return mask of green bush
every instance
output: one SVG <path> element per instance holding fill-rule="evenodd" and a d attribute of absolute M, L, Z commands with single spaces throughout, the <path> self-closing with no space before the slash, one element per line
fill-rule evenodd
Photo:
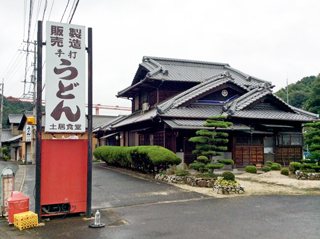
<path fill-rule="evenodd" d="M 235 176 L 232 172 L 226 171 L 227 172 L 223 172 L 222 176 L 224 180 L 233 181 L 235 180 Z"/>
<path fill-rule="evenodd" d="M 266 166 L 272 167 L 270 166 L 274 163 L 271 161 L 266 161 L 265 163 L 265 167 Z"/>
<path fill-rule="evenodd" d="M 295 171 L 300 170 L 302 164 L 299 162 L 290 162 L 289 167 L 289 171 L 293 173 L 295 173 Z"/>
<path fill-rule="evenodd" d="M 200 169 L 205 167 L 205 164 L 197 161 L 195 161 L 189 165 L 189 168 L 199 171 L 200 171 Z"/>
<path fill-rule="evenodd" d="M 177 169 L 175 173 L 177 177 L 178 176 L 186 176 L 190 173 L 186 170 L 180 169 Z"/>
<path fill-rule="evenodd" d="M 281 165 L 278 163 L 272 163 L 271 168 L 271 170 L 281 170 Z"/>
<path fill-rule="evenodd" d="M 271 167 L 267 166 L 264 166 L 264 168 L 263 166 L 261 170 L 265 172 L 267 172 L 271 171 Z"/>
<path fill-rule="evenodd" d="M 223 168 L 224 166 L 224 164 L 218 163 L 209 163 L 211 164 L 207 164 L 205 167 L 210 170 L 219 169 Z"/>
<path fill-rule="evenodd" d="M 302 171 L 309 170 L 307 169 L 312 169 L 313 166 L 315 166 L 315 164 L 307 163 L 303 163 L 302 165 L 301 163 L 300 170 Z"/>
<path fill-rule="evenodd" d="M 175 165 L 180 163 L 181 161 L 173 152 L 167 149 L 160 146 L 136 146 L 132 147 L 116 146 L 103 146 L 96 148 L 93 154 L 96 159 L 105 161 L 108 164 L 121 167 L 125 167 L 143 171 L 146 172 L 150 172 L 157 171 L 161 169 L 165 169 L 169 167 L 169 165 Z"/>
<path fill-rule="evenodd" d="M 289 174 L 289 169 L 287 168 L 282 168 L 281 170 L 281 174 L 284 175 L 288 176 Z"/>
<path fill-rule="evenodd" d="M 312 168 L 313 170 L 314 168 L 315 172 L 320 172 L 320 165 L 313 165 Z"/>
<path fill-rule="evenodd" d="M 257 173 L 257 169 L 256 166 L 252 165 L 249 165 L 245 167 L 245 171 L 249 173 L 255 173 L 253 174 Z"/>
<path fill-rule="evenodd" d="M 210 178 L 217 179 L 217 175 L 213 173 L 209 172 L 205 172 L 207 173 L 200 173 L 195 176 L 198 178 L 209 178 L 212 179 Z"/>
<path fill-rule="evenodd" d="M 218 162 L 223 164 L 226 165 L 234 165 L 234 161 L 231 159 L 219 159 Z"/>
<path fill-rule="evenodd" d="M 197 157 L 197 161 L 202 163 L 206 164 L 210 162 L 210 159 L 207 158 L 209 157 L 202 155 Z"/>

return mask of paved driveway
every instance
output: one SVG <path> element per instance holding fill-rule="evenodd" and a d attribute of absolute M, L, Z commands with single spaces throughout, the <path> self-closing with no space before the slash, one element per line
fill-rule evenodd
<path fill-rule="evenodd" d="M 62 238 L 74 238 L 79 239 L 96 238 L 105 239 L 109 238 L 116 239 L 146 239 L 153 238 L 192 239 L 196 238 L 207 239 L 213 238 L 218 239 L 249 239 L 253 238 L 258 239 L 318 239 L 320 234 L 320 200 L 318 196 L 257 196 L 220 199 L 205 197 L 195 193 L 185 192 L 170 185 L 147 181 L 111 171 L 96 164 L 93 171 L 93 207 L 101 208 L 102 220 L 107 226 L 101 229 L 92 229 L 88 228 L 90 221 L 84 220 L 81 216 L 73 217 L 53 219 L 44 226 L 20 232 L 1 221 L 0 228 L 0 238 L 34 239 L 43 238 L 49 239 Z"/>
<path fill-rule="evenodd" d="M 93 203 L 92 201 L 93 208 L 110 208 L 151 203 L 155 203 L 163 201 L 184 200 L 204 198 L 204 196 L 200 194 L 181 190 L 172 185 L 141 179 L 117 172 L 106 168 L 104 164 L 94 164 L 93 169 L 93 189 L 92 193 Z"/>

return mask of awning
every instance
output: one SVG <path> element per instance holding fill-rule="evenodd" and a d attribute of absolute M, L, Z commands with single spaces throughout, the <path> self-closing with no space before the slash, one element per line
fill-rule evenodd
<path fill-rule="evenodd" d="M 1 142 L 13 142 L 18 140 L 22 138 L 22 133 L 21 135 L 15 136 L 4 141 Z"/>

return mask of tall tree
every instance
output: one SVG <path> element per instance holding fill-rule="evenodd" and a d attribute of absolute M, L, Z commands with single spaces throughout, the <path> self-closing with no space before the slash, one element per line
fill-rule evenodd
<path fill-rule="evenodd" d="M 304 134 L 305 142 L 306 147 L 307 147 L 311 154 L 310 157 L 312 159 L 320 159 L 320 122 L 312 122 L 314 123 L 309 123 L 305 124 L 306 130 Z"/>
<path fill-rule="evenodd" d="M 225 121 L 228 119 L 224 116 L 214 116 L 210 117 L 205 121 L 204 126 L 213 129 L 203 129 L 196 131 L 196 136 L 189 139 L 189 141 L 196 144 L 195 150 L 193 150 L 193 154 L 200 156 L 205 156 L 209 158 L 213 156 L 221 155 L 221 153 L 227 150 L 228 137 L 228 133 L 222 132 L 217 129 L 224 129 L 233 126 L 231 122 Z"/>
<path fill-rule="evenodd" d="M 313 85 L 310 96 L 306 103 L 306 109 L 314 113 L 320 114 L 320 75 L 318 75 L 313 84 Z"/>

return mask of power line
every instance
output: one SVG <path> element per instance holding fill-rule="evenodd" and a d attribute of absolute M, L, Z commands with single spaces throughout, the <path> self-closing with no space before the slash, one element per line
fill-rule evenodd
<path fill-rule="evenodd" d="M 77 0 L 77 2 L 72 14 L 72 15 L 69 21 L 69 25 L 71 23 L 74 15 L 78 6 L 80 0 Z"/>
<path fill-rule="evenodd" d="M 25 68 L 24 85 L 24 90 L 23 92 L 25 93 L 26 84 L 27 72 L 28 63 L 29 53 L 30 37 L 31 23 L 32 19 L 33 7 L 33 0 L 30 0 L 29 13 L 29 21 L 28 28 L 27 45 L 26 61 Z"/>
<path fill-rule="evenodd" d="M 42 18 L 42 22 L 44 19 L 47 8 L 48 1 L 46 0 L 45 0 L 45 4 L 43 13 Z"/>
<path fill-rule="evenodd" d="M 50 20 L 51 15 L 54 4 L 55 0 L 53 0 L 51 6 L 48 18 L 47 20 Z"/>
<path fill-rule="evenodd" d="M 60 21 L 61 23 L 63 19 L 69 4 L 70 0 L 68 0 L 67 4 L 64 11 Z"/>
<path fill-rule="evenodd" d="M 68 23 L 71 17 L 71 15 L 75 6 L 76 0 L 73 0 L 73 3 L 69 13 L 69 15 L 67 19 L 68 19 L 67 21 Z"/>

